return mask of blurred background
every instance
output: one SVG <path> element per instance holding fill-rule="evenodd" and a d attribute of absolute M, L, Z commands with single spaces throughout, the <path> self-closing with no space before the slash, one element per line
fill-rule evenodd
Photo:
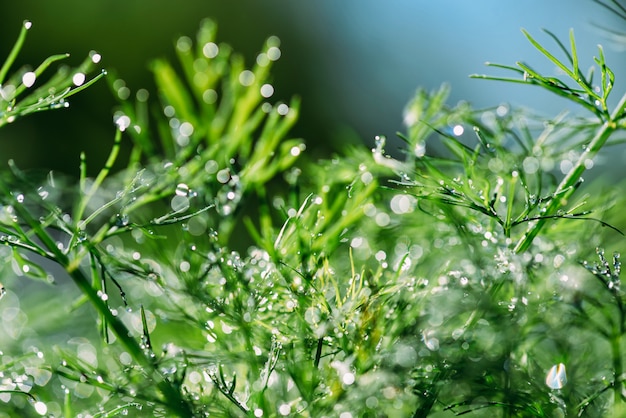
<path fill-rule="evenodd" d="M 218 40 L 229 43 L 251 63 L 267 37 L 276 34 L 282 41 L 282 57 L 274 69 L 275 100 L 287 100 L 294 94 L 303 98 L 302 117 L 293 135 L 305 138 L 311 151 L 325 156 L 346 142 L 362 141 L 371 144 L 375 135 L 387 135 L 391 140 L 402 127 L 402 109 L 419 85 L 432 90 L 445 81 L 452 85 L 451 105 L 465 99 L 477 107 L 494 106 L 504 102 L 531 107 L 551 117 L 567 107 L 566 103 L 532 87 L 469 79 L 471 73 L 497 74 L 495 69 L 484 67 L 485 60 L 509 65 L 522 60 L 543 71 L 554 72 L 554 68 L 530 45 L 519 30 L 523 27 L 545 44 L 553 45 L 551 39 L 540 30 L 546 27 L 567 44 L 568 30 L 573 27 L 577 38 L 582 68 L 588 68 L 597 54 L 597 44 L 602 42 L 609 62 L 617 74 L 626 74 L 624 54 L 600 28 L 624 30 L 624 22 L 591 0 L 527 0 L 523 2 L 504 2 L 496 0 L 453 1 L 396 0 L 387 2 L 372 0 L 318 0 L 314 1 L 242 0 L 231 2 L 220 0 L 187 0 L 180 2 L 161 0 L 74 0 L 52 1 L 23 0 L 3 3 L 3 23 L 0 27 L 0 58 L 6 57 L 18 34 L 23 20 L 28 19 L 34 23 L 17 64 L 37 65 L 50 54 L 70 52 L 70 65 L 78 65 L 92 49 L 102 54 L 101 65 L 124 80 L 133 92 L 140 88 L 153 89 L 148 62 L 157 57 L 174 57 L 173 44 L 178 35 L 187 35 L 193 38 L 202 18 L 211 17 L 219 23 Z M 20 167 L 48 168 L 77 175 L 79 153 L 86 150 L 92 172 L 98 169 L 108 153 L 114 130 L 112 112 L 115 102 L 106 81 L 70 99 L 70 108 L 53 112 L 45 112 L 17 121 L 0 132 L 1 164 L 13 158 Z M 616 96 L 625 88 L 623 83 L 616 86 Z M 623 162 L 625 157 L 621 151 L 613 154 Z"/>

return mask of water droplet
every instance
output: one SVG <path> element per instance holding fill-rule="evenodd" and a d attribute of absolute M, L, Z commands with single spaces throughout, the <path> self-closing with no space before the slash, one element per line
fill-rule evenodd
<path fill-rule="evenodd" d="M 163 108 L 163 112 L 166 117 L 173 117 L 175 114 L 175 109 L 173 106 L 169 105 L 168 105 Z"/>
<path fill-rule="evenodd" d="M 61 99 L 59 102 L 51 103 L 49 106 L 50 109 L 55 110 L 55 109 L 68 108 L 69 106 L 69 102 L 64 101 L 66 100 Z"/>
<path fill-rule="evenodd" d="M 23 23 L 25 29 L 29 30 L 32 26 L 32 22 L 27 20 L 26 19 Z"/>
<path fill-rule="evenodd" d="M 290 154 L 295 157 L 299 156 L 303 150 L 304 151 L 306 148 L 307 147 L 303 144 L 300 144 L 300 145 L 292 147 L 290 151 Z"/>
<path fill-rule="evenodd" d="M 6 289 L 2 283 L 0 283 L 0 300 L 6 293 Z"/>
<path fill-rule="evenodd" d="M 100 54 L 95 51 L 90 51 L 89 55 L 91 59 L 92 63 L 96 64 L 100 62 L 102 57 Z"/>
<path fill-rule="evenodd" d="M 417 201 L 414 196 L 403 194 L 398 194 L 393 197 L 390 202 L 390 207 L 394 213 L 399 214 L 403 214 L 408 213 L 413 211 L 416 205 Z"/>
<path fill-rule="evenodd" d="M 130 89 L 124 85 L 117 89 L 117 94 L 119 98 L 119 99 L 124 100 L 128 99 L 130 95 Z"/>
<path fill-rule="evenodd" d="M 546 385 L 552 389 L 559 389 L 563 388 L 567 381 L 566 369 L 564 363 L 560 363 L 557 365 L 553 365 L 549 371 L 546 378 Z"/>
<path fill-rule="evenodd" d="M 205 171 L 210 174 L 216 173 L 219 167 L 218 163 L 214 160 L 210 160 L 208 161 L 207 161 L 204 167 Z"/>
<path fill-rule="evenodd" d="M 189 209 L 190 205 L 189 198 L 186 196 L 177 195 L 172 198 L 172 199 L 170 203 L 170 206 L 174 212 L 183 212 Z"/>
<path fill-rule="evenodd" d="M 168 125 L 169 123 L 170 128 L 171 128 L 174 130 L 180 129 L 179 128 L 181 124 L 180 120 L 176 118 L 172 118 L 171 120 L 170 118 Z"/>
<path fill-rule="evenodd" d="M 123 227 L 128 225 L 129 221 L 129 217 L 128 214 L 117 214 L 116 217 L 115 226 L 119 227 Z"/>
<path fill-rule="evenodd" d="M 281 51 L 277 46 L 273 46 L 268 49 L 267 53 L 267 57 L 268 57 L 270 61 L 277 61 L 281 56 Z"/>
<path fill-rule="evenodd" d="M 252 71 L 248 70 L 245 70 L 240 73 L 239 78 L 239 82 L 244 86 L 250 86 L 254 83 L 255 79 L 255 75 Z"/>
<path fill-rule="evenodd" d="M 11 101 L 13 97 L 13 95 L 15 91 L 15 86 L 14 86 L 10 84 L 6 84 L 8 85 L 0 86 L 0 97 L 6 101 Z M 11 110 L 13 109 L 9 109 L 7 110 Z"/>
<path fill-rule="evenodd" d="M 240 184 L 238 176 L 233 175 L 228 182 L 228 186 L 219 191 L 216 197 L 215 202 L 217 211 L 222 215 L 229 215 L 234 211 L 242 197 L 241 182 Z"/>
<path fill-rule="evenodd" d="M 230 174 L 230 170 L 226 168 L 221 170 L 217 173 L 216 178 L 219 182 L 223 184 L 227 183 L 230 179 L 231 178 Z"/>
<path fill-rule="evenodd" d="M 26 72 L 22 77 L 22 83 L 28 88 L 29 88 L 34 85 L 34 84 L 36 80 L 36 74 L 33 72 Z"/>
<path fill-rule="evenodd" d="M 277 36 L 273 35 L 269 37 L 268 38 L 266 42 L 267 46 L 272 47 L 279 47 L 281 43 L 280 38 Z"/>
<path fill-rule="evenodd" d="M 353 384 L 356 380 L 354 373 L 348 372 L 349 373 L 345 373 L 342 377 L 342 381 L 345 385 L 349 385 Z"/>
<path fill-rule="evenodd" d="M 43 416 L 44 415 L 48 412 L 48 408 L 47 408 L 46 404 L 40 401 L 37 401 L 33 403 L 33 406 L 35 410 L 38 414 Z"/>
<path fill-rule="evenodd" d="M 291 411 L 291 407 L 289 404 L 285 403 L 284 403 L 280 405 L 278 409 L 279 414 L 283 416 L 287 416 L 290 415 Z"/>
<path fill-rule="evenodd" d="M 218 55 L 219 51 L 219 49 L 218 45 L 212 42 L 209 42 L 203 46 L 202 51 L 204 56 L 209 59 L 214 58 Z"/>
<path fill-rule="evenodd" d="M 276 109 L 278 114 L 283 116 L 287 115 L 290 109 L 289 109 L 288 105 L 282 103 L 278 105 Z"/>
<path fill-rule="evenodd" d="M 188 185 L 183 183 L 179 183 L 176 188 L 175 193 L 177 196 L 187 196 L 189 195 L 190 189 Z"/>
<path fill-rule="evenodd" d="M 87 241 L 88 237 L 84 230 L 81 230 L 76 233 L 78 243 L 83 243 Z"/>
<path fill-rule="evenodd" d="M 40 196 L 42 200 L 44 200 L 49 196 L 49 192 L 45 189 L 43 187 L 39 187 L 37 190 L 38 195 Z"/>
<path fill-rule="evenodd" d="M 208 89 L 203 92 L 202 98 L 203 100 L 206 104 L 212 104 L 216 102 L 218 97 L 218 95 L 216 91 L 212 89 Z"/>
<path fill-rule="evenodd" d="M 420 158 L 424 157 L 426 150 L 426 145 L 424 142 L 420 142 L 416 144 L 414 149 L 413 151 L 416 157 Z"/>
<path fill-rule="evenodd" d="M 149 96 L 149 91 L 145 89 L 139 89 L 136 93 L 136 97 L 137 101 L 141 102 L 145 102 L 148 100 Z"/>
<path fill-rule="evenodd" d="M 270 61 L 266 53 L 260 53 L 257 57 L 256 61 L 259 67 L 266 67 L 270 62 Z"/>
<path fill-rule="evenodd" d="M 274 93 L 274 87 L 270 84 L 265 84 L 261 87 L 260 91 L 261 95 L 265 98 L 267 98 L 271 97 Z"/>
<path fill-rule="evenodd" d="M 424 331 L 423 334 L 423 339 L 424 343 L 429 350 L 431 351 L 435 351 L 439 350 L 439 341 L 436 337 L 432 336 L 432 333 L 428 331 Z"/>
<path fill-rule="evenodd" d="M 385 212 L 378 212 L 375 217 L 375 221 L 378 226 L 383 227 L 388 226 L 391 220 L 390 216 Z"/>
<path fill-rule="evenodd" d="M 85 82 L 86 76 L 84 73 L 77 73 L 72 77 L 72 81 L 75 86 L 80 86 Z"/>
<path fill-rule="evenodd" d="M 183 136 L 188 137 L 192 135 L 194 131 L 194 128 L 192 124 L 188 122 L 184 122 L 178 127 L 179 133 Z"/>
<path fill-rule="evenodd" d="M 185 36 L 178 38 L 176 45 L 176 48 L 181 52 L 189 52 L 192 46 L 192 41 L 189 37 Z"/>

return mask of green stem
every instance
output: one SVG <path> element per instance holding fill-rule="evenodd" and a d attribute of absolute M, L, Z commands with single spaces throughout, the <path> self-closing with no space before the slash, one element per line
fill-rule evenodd
<path fill-rule="evenodd" d="M 610 340 L 612 357 L 614 376 L 614 384 L 613 388 L 614 392 L 614 400 L 615 404 L 619 404 L 623 402 L 622 392 L 623 382 L 622 384 L 623 365 L 622 361 L 621 344 L 621 335 L 616 332 Z"/>
<path fill-rule="evenodd" d="M 89 188 L 89 190 L 85 190 L 85 186 L 86 164 L 84 154 L 81 154 L 81 192 L 83 195 L 75 211 L 73 216 L 77 223 L 79 221 L 79 228 L 86 226 L 80 222 L 87 206 L 92 197 L 96 194 L 103 182 L 108 175 L 119 154 L 122 136 L 122 130 L 117 129 L 115 134 L 114 143 L 104 167 L 100 171 L 93 183 Z"/>
<path fill-rule="evenodd" d="M 164 399 L 160 399 L 171 411 L 182 417 L 193 416 L 189 406 L 181 396 L 180 392 L 175 389 L 156 369 L 152 360 L 146 354 L 141 347 L 136 339 L 130 336 L 130 332 L 119 318 L 114 315 L 82 272 L 79 269 L 69 272 L 74 282 L 84 295 L 86 295 L 94 307 L 105 320 L 109 327 L 118 338 L 130 355 L 136 361 L 142 366 L 151 371 L 157 387 Z"/>
<path fill-rule="evenodd" d="M 26 37 L 27 33 L 31 26 L 31 22 L 27 21 L 24 21 L 19 35 L 17 40 L 0 70 L 0 86 L 4 81 L 6 76 L 11 66 L 14 62 L 22 47 Z"/>
<path fill-rule="evenodd" d="M 621 339 L 625 332 L 626 314 L 622 300 L 622 294 L 618 291 L 614 291 L 612 292 L 619 310 L 619 323 L 613 326 L 613 332 L 610 340 L 614 374 L 614 400 L 615 404 L 623 403 L 625 399 L 622 392 L 623 386 L 623 369 L 622 354 Z"/>
<path fill-rule="evenodd" d="M 626 93 L 622 98 L 608 121 L 602 124 L 600 128 L 585 151 L 581 155 L 573 168 L 563 179 L 554 193 L 554 197 L 547 206 L 544 216 L 536 221 L 522 237 L 518 242 L 514 249 L 517 254 L 526 251 L 544 226 L 547 220 L 566 204 L 568 199 L 574 192 L 586 168 L 585 162 L 593 159 L 602 148 L 611 135 L 619 128 L 617 122 L 623 114 L 626 104 Z"/>
<path fill-rule="evenodd" d="M 157 369 L 152 359 L 148 357 L 130 331 L 118 317 L 114 315 L 84 274 L 78 267 L 62 250 L 58 248 L 55 241 L 42 226 L 21 203 L 17 202 L 14 206 L 16 212 L 33 231 L 44 247 L 53 255 L 56 262 L 65 269 L 81 292 L 86 296 L 99 314 L 103 318 L 133 359 L 148 371 L 150 376 L 155 380 L 155 384 L 162 397 L 160 401 L 177 416 L 184 417 L 193 416 L 189 403 L 184 400 L 180 393 Z M 11 192 L 0 182 L 0 192 L 10 196 Z"/>

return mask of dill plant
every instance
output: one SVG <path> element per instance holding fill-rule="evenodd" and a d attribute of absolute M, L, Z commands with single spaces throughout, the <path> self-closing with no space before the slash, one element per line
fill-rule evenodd
<path fill-rule="evenodd" d="M 405 110 L 404 157 L 394 159 L 385 153 L 386 138 L 378 136 L 374 150 L 354 146 L 325 161 L 308 161 L 304 141 L 288 135 L 298 115 L 299 102 L 272 103 L 271 66 L 280 56 L 279 39 L 269 37 L 251 68 L 228 45 L 216 42 L 216 23 L 204 20 L 195 40 L 184 36 L 175 43 L 180 69 L 161 59 L 152 64 L 158 94 L 156 100 L 143 88 L 127 101 L 124 81 L 108 77 L 114 94 L 120 96 L 112 148 L 106 164 L 94 178 L 87 177 L 88 155 L 82 155 L 76 180 L 24 172 L 11 163 L 0 179 L 0 237 L 5 264 L 3 325 L 0 399 L 6 406 L 0 416 L 249 416 L 371 417 L 520 416 L 606 416 L 624 412 L 623 340 L 626 322 L 618 252 L 611 258 L 598 248 L 596 261 L 583 261 L 594 248 L 623 238 L 605 213 L 624 201 L 619 195 L 596 195 L 582 182 L 585 169 L 626 124 L 626 96 L 611 106 L 614 77 L 600 47 L 592 71 L 582 72 L 573 33 L 567 47 L 549 31 L 558 54 L 524 31 L 535 49 L 563 72 L 560 77 L 538 73 L 529 64 L 490 65 L 514 75 L 474 77 L 539 86 L 579 105 L 589 116 L 559 115 L 549 120 L 507 105 L 475 110 L 469 104 L 447 105 L 448 86 L 429 92 L 420 88 Z M 56 55 L 32 72 L 25 69 L 4 81 L 30 25 L 26 26 L 1 72 L 3 121 L 52 107 L 83 87 L 95 53 L 76 71 L 63 70 L 40 89 L 31 86 Z M 27 323 L 17 297 L 23 275 L 38 279 L 48 294 L 67 291 L 65 304 L 37 302 L 44 328 L 73 335 L 68 341 L 54 340 Z M 133 146 L 124 170 L 112 173 L 123 140 Z M 622 5 L 598 2 L 622 15 Z M 23 305 L 36 298 L 20 294 Z"/>

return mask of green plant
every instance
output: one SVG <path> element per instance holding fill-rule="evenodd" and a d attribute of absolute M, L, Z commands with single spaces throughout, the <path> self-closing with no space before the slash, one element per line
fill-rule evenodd
<path fill-rule="evenodd" d="M 60 67 L 56 74 L 50 77 L 42 83 L 40 81 L 46 70 L 54 63 L 68 58 L 70 54 L 59 54 L 50 56 L 34 69 L 26 67 L 19 70 L 7 78 L 10 69 L 18 55 L 26 38 L 28 32 L 32 26 L 32 22 L 24 21 L 18 38 L 9 55 L 0 69 L 0 127 L 28 114 L 53 109 L 57 109 L 69 106 L 68 98 L 93 84 L 107 72 L 103 71 L 88 81 L 86 76 L 92 70 L 94 65 L 99 63 L 101 56 L 93 50 L 89 56 L 79 67 L 72 69 L 66 66 Z"/>
<path fill-rule="evenodd" d="M 0 239 L 5 268 L 4 327 L 0 396 L 10 415 L 111 416 L 353 416 L 604 416 L 624 410 L 623 343 L 625 320 L 618 253 L 611 264 L 598 249 L 599 263 L 581 262 L 595 246 L 606 246 L 622 235 L 607 216 L 624 200 L 618 193 L 593 195 L 602 185 L 584 186 L 583 175 L 595 157 L 626 124 L 626 95 L 612 109 L 609 100 L 615 78 L 600 47 L 595 70 L 582 72 L 572 32 L 569 49 L 548 31 L 564 58 L 560 59 L 525 31 L 529 42 L 565 75 L 561 78 L 544 75 L 522 62 L 515 66 L 493 65 L 520 78 L 474 77 L 536 85 L 580 105 L 590 116 L 561 115 L 548 120 L 504 104 L 490 109 L 446 105 L 449 87 L 430 92 L 420 89 L 406 109 L 405 155 L 396 159 L 385 154 L 386 139 L 378 136 L 374 150 L 352 147 L 325 161 L 308 161 L 303 140 L 289 138 L 289 129 L 296 123 L 299 102 L 271 103 L 270 65 L 280 56 L 279 40 L 269 37 L 251 69 L 227 45 L 216 42 L 216 24 L 204 20 L 195 41 L 183 36 L 175 43 L 180 69 L 161 59 L 152 64 L 159 100 L 140 90 L 128 101 L 124 81 L 108 77 L 114 94 L 120 96 L 113 144 L 108 160 L 94 179 L 87 176 L 87 155 L 82 155 L 77 180 L 22 171 L 12 163 L 0 175 Z M 2 121 L 29 113 L 40 100 L 58 101 L 72 93 L 70 71 L 44 85 L 65 95 L 51 99 L 39 89 L 20 101 L 30 82 L 24 71 L 13 77 L 14 95 L 7 101 Z M 43 325 L 27 327 L 16 294 L 25 290 L 9 273 L 36 278 L 47 292 L 67 298 L 68 313 L 52 301 L 19 296 L 31 302 Z M 123 140 L 132 142 L 126 168 L 112 173 Z M 0 72 L 2 81 L 15 57 L 13 52 Z M 13 50 L 19 51 L 25 29 Z"/>

